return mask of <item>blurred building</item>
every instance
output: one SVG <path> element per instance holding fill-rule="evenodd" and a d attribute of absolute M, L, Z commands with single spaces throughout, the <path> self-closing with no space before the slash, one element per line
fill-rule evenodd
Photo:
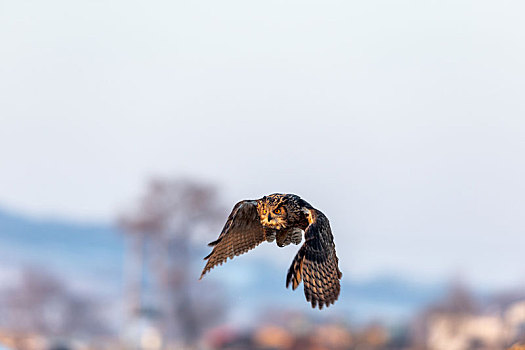
<path fill-rule="evenodd" d="M 502 349 L 505 342 L 505 326 L 503 321 L 499 316 L 485 315 L 476 315 L 436 314 L 429 319 L 427 344 L 429 349 L 436 350 L 463 350 L 475 348 L 476 349 Z"/>
<path fill-rule="evenodd" d="M 474 349 L 493 350 L 506 349 L 516 342 L 525 340 L 525 301 L 519 301 L 511 304 L 503 310 L 497 310 L 485 313 L 460 313 L 452 311 L 444 312 L 432 312 L 425 318 L 426 335 L 424 343 L 429 350 L 465 350 Z"/>
<path fill-rule="evenodd" d="M 506 335 L 509 340 L 514 341 L 518 341 L 525 342 L 525 300 L 519 301 L 512 304 L 507 309 L 504 315 L 504 319 L 507 333 Z"/>
<path fill-rule="evenodd" d="M 263 324 L 251 330 L 237 333 L 229 329 L 219 328 L 210 332 L 206 346 L 212 349 L 223 350 L 249 350 L 253 349 L 262 350 L 346 350 L 350 349 L 369 350 L 394 349 L 391 345 L 388 330 L 381 326 L 375 325 L 354 329 L 348 325 L 337 323 L 309 323 L 306 329 L 299 329 L 292 324 L 282 324 L 281 319 L 272 324 Z"/>

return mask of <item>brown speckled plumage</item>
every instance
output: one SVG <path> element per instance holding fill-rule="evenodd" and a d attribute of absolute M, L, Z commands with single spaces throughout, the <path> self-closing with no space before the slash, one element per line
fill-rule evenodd
<path fill-rule="evenodd" d="M 328 219 L 322 212 L 314 208 L 298 196 L 291 194 L 272 194 L 257 200 L 245 200 L 236 204 L 228 218 L 224 227 L 217 240 L 210 243 L 213 248 L 212 252 L 204 258 L 207 262 L 201 274 L 201 278 L 214 267 L 223 263 L 254 248 L 265 240 L 272 243 L 275 239 L 278 247 L 283 247 L 291 243 L 299 244 L 304 230 L 305 241 L 295 257 L 289 269 L 286 280 L 286 287 L 292 286 L 293 291 L 303 281 L 306 300 L 310 302 L 313 308 L 318 307 L 328 306 L 336 301 L 340 292 L 340 281 L 342 274 L 338 267 L 338 260 Z"/>

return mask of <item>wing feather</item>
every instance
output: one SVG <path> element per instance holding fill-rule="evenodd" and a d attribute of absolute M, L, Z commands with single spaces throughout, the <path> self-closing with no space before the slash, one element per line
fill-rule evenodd
<path fill-rule="evenodd" d="M 308 210 L 308 217 L 309 225 L 305 231 L 305 242 L 295 257 L 289 270 L 287 276 L 286 286 L 292 285 L 294 291 L 302 281 L 304 285 L 304 292 L 307 301 L 311 302 L 312 307 L 321 309 L 325 306 L 332 304 L 337 300 L 340 293 L 340 281 L 342 274 L 338 267 L 338 258 L 336 254 L 334 241 L 329 222 L 325 215 L 319 211 L 313 208 Z"/>
<path fill-rule="evenodd" d="M 209 271 L 218 265 L 222 265 L 228 258 L 232 259 L 236 256 L 240 255 L 254 248 L 265 240 L 265 236 L 262 224 L 261 225 L 257 209 L 257 201 L 253 200 L 245 200 L 236 204 L 228 218 L 222 231 L 217 240 L 209 243 L 213 248 L 212 252 L 204 258 L 207 262 L 201 274 L 200 279 Z"/>

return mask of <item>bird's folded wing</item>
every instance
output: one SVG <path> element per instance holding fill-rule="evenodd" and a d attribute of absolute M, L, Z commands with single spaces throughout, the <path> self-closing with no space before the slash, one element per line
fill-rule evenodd
<path fill-rule="evenodd" d="M 261 225 L 257 209 L 257 201 L 253 200 L 247 200 L 239 202 L 235 205 L 218 239 L 208 244 L 214 247 L 211 253 L 204 258 L 207 262 L 203 270 L 200 278 L 217 265 L 224 263 L 229 258 L 240 255 L 252 249 L 265 240 L 265 236 L 262 224 Z"/>
<path fill-rule="evenodd" d="M 328 219 L 319 211 L 315 209 L 308 209 L 308 217 L 309 225 L 305 231 L 305 242 L 302 246 L 294 259 L 287 275 L 286 287 L 292 284 L 292 289 L 296 289 L 303 280 L 305 297 L 311 304 L 313 308 L 318 306 L 321 310 L 324 305 L 328 306 L 336 301 L 340 292 L 340 281 L 342 274 L 338 267 L 338 258 L 336 255 L 335 246 Z"/>

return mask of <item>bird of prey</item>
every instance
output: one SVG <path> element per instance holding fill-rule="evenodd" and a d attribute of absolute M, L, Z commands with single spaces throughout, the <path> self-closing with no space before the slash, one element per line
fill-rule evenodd
<path fill-rule="evenodd" d="M 208 244 L 213 248 L 211 253 L 203 259 L 207 261 L 200 278 L 213 268 L 225 262 L 254 248 L 264 241 L 271 242 L 275 241 L 280 248 L 292 243 L 297 245 L 301 242 L 304 231 L 305 241 L 299 250 L 290 267 L 286 279 L 286 287 L 292 286 L 294 291 L 302 281 L 304 285 L 304 292 L 306 300 L 310 302 L 313 308 L 327 306 L 334 303 L 338 298 L 340 291 L 340 281 L 342 274 L 338 266 L 338 260 L 329 221 L 325 215 L 297 195 L 276 193 L 254 200 L 244 200 L 237 203 L 228 218 L 217 240 Z"/>

